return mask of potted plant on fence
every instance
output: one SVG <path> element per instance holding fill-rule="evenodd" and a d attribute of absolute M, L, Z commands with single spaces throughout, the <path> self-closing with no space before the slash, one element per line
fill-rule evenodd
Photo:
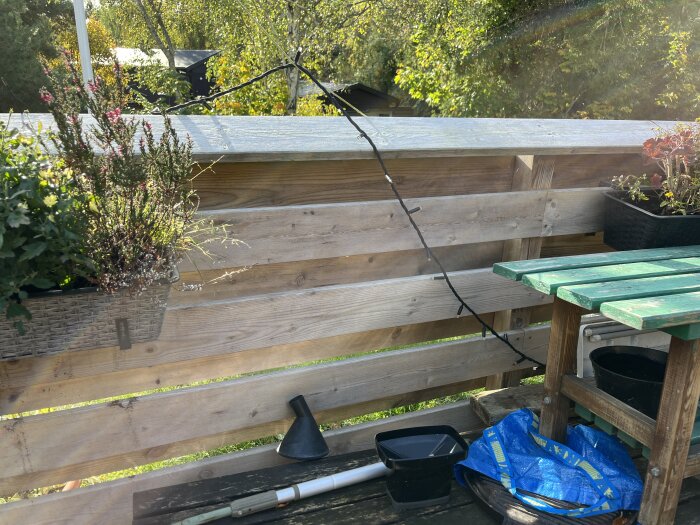
<path fill-rule="evenodd" d="M 615 249 L 623 250 L 700 244 L 700 128 L 696 126 L 680 126 L 671 131 L 662 133 L 644 142 L 643 151 L 645 163 L 657 165 L 657 171 L 649 176 L 622 175 L 613 179 L 613 191 L 606 194 L 604 226 L 604 242 Z"/>
<path fill-rule="evenodd" d="M 97 79 L 85 89 L 72 65 L 51 74 L 52 87 L 40 93 L 53 116 L 56 128 L 49 139 L 23 136 L 3 125 L 0 130 L 0 313 L 0 359 L 118 345 L 123 348 L 159 337 L 170 285 L 175 276 L 177 260 L 183 252 L 196 246 L 201 234 L 213 226 L 195 219 L 198 203 L 191 184 L 193 162 L 190 140 L 180 141 L 167 117 L 163 117 L 163 133 L 157 138 L 148 122 L 123 116 L 120 109 L 125 101 L 119 72 L 114 86 Z M 79 113 L 87 108 L 93 119 L 87 126 Z M 49 155 L 45 154 L 47 141 L 54 151 Z"/>

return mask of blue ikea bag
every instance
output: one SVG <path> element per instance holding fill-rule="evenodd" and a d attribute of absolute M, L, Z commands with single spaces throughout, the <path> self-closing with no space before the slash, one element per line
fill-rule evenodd
<path fill-rule="evenodd" d="M 530 410 L 522 409 L 510 414 L 494 426 L 486 429 L 481 437 L 470 445 L 467 459 L 455 465 L 455 475 L 458 482 L 465 486 L 465 469 L 472 469 L 500 482 L 519 500 L 537 509 L 554 514 L 573 517 L 587 517 L 622 510 L 639 510 L 641 502 L 643 483 L 630 457 L 617 439 L 593 428 L 582 425 L 567 428 L 566 446 L 551 440 L 539 434 L 539 418 Z M 521 490 L 579 505 L 576 509 L 565 509 L 554 507 L 542 499 L 521 493 Z"/>

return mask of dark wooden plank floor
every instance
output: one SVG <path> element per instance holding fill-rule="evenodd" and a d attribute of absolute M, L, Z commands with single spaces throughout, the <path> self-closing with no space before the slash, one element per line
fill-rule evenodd
<path fill-rule="evenodd" d="M 469 516 L 470 525 L 494 525 L 500 523 L 475 503 L 472 494 L 454 482 L 450 500 L 448 504 L 405 512 L 394 512 L 385 489 L 385 480 L 381 478 L 288 504 L 283 507 L 262 512 L 235 520 L 242 525 L 270 523 L 281 524 L 323 524 L 363 523 L 370 524 L 418 523 L 464 523 L 465 516 Z M 134 525 L 166 524 L 224 506 L 233 499 L 243 497 L 268 490 L 284 488 L 292 484 L 377 462 L 378 458 L 375 451 L 371 450 L 326 459 L 309 463 L 297 463 L 241 474 L 138 493 L 134 496 Z M 229 524 L 233 521 L 229 518 L 211 523 L 218 524 Z"/>
<path fill-rule="evenodd" d="M 221 525 L 235 523 L 243 525 L 260 524 L 301 524 L 305 525 L 326 524 L 389 524 L 500 525 L 501 521 L 493 516 L 475 501 L 472 494 L 454 482 L 449 504 L 401 512 L 394 511 L 385 490 L 385 479 L 377 479 L 234 520 L 227 518 L 212 523 Z M 370 450 L 307 463 L 299 463 L 143 492 L 134 495 L 134 525 L 153 525 L 166 524 L 224 506 L 231 500 L 273 489 L 280 489 L 292 484 L 354 468 L 378 461 L 376 451 Z M 676 520 L 677 525 L 700 525 L 700 478 L 691 478 L 685 481 Z"/>

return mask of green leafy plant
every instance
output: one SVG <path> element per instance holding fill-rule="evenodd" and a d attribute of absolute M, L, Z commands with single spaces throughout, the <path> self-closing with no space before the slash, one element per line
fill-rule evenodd
<path fill-rule="evenodd" d="M 657 165 L 658 171 L 650 176 L 646 174 L 640 176 L 630 175 L 623 175 L 613 178 L 612 187 L 625 192 L 625 196 L 629 201 L 637 203 L 661 215 L 687 215 L 700 213 L 700 156 L 698 150 L 700 143 L 700 126 L 680 126 L 671 131 L 662 131 L 656 136 L 645 141 L 643 147 L 643 155 L 646 163 Z"/>
<path fill-rule="evenodd" d="M 28 290 L 44 290 L 57 287 L 69 287 L 77 278 L 89 275 L 94 270 L 90 260 L 84 256 L 83 241 L 84 232 L 81 209 L 85 202 L 69 170 L 59 161 L 43 154 L 36 136 L 18 132 L 0 121 L 0 313 L 5 312 L 7 319 L 14 319 L 18 330 L 23 331 L 22 318 L 30 318 L 30 314 L 20 302 L 28 297 Z"/>
<path fill-rule="evenodd" d="M 128 99 L 119 66 L 115 67 L 115 81 L 107 83 L 98 78 L 84 88 L 70 58 L 67 54 L 64 64 L 47 73 L 52 85 L 41 90 L 40 97 L 53 115 L 56 129 L 50 133 L 21 134 L 2 125 L 0 132 L 0 310 L 23 333 L 22 319 L 32 319 L 23 301 L 34 291 L 94 286 L 102 292 L 111 293 L 125 289 L 135 296 L 151 285 L 171 280 L 177 262 L 183 253 L 195 248 L 206 255 L 205 244 L 227 241 L 225 226 L 214 226 L 213 222 L 196 218 L 198 200 L 192 188 L 193 165 L 191 140 L 180 140 L 167 116 L 162 116 L 162 132 L 156 136 L 150 123 L 142 119 L 122 116 L 122 108 Z M 84 123 L 86 109 L 93 116 Z"/>

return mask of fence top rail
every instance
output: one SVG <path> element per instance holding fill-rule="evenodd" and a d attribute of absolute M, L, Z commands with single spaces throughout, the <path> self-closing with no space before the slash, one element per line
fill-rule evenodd
<path fill-rule="evenodd" d="M 357 120 L 387 158 L 470 156 L 597 154 L 639 153 L 643 142 L 659 129 L 670 129 L 677 123 L 664 121 L 585 120 L 561 119 L 425 118 L 368 117 Z M 192 115 L 176 115 L 171 117 L 178 134 L 192 136 L 195 159 L 202 161 L 249 162 L 362 159 L 372 158 L 371 148 L 342 117 L 265 117 Z M 45 128 L 54 126 L 50 114 L 0 114 L 0 121 L 9 122 L 12 127 L 35 127 L 40 121 Z M 157 131 L 162 128 L 162 116 L 146 115 Z"/>

